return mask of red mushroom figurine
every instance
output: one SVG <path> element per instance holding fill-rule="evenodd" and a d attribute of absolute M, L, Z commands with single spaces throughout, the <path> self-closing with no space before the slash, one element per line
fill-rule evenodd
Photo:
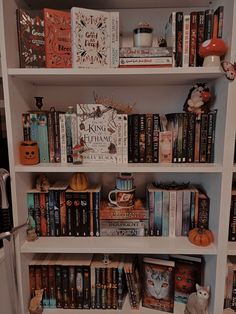
<path fill-rule="evenodd" d="M 204 41 L 200 47 L 199 51 L 199 55 L 204 58 L 203 66 L 205 67 L 214 66 L 220 66 L 220 57 L 226 54 L 228 48 L 224 41 L 222 39 L 218 38 L 214 38 Z"/>

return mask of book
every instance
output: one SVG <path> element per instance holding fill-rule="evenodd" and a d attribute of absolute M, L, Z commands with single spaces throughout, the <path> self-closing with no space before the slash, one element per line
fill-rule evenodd
<path fill-rule="evenodd" d="M 120 59 L 119 63 L 120 67 L 132 66 L 136 67 L 137 66 L 172 66 L 172 61 L 173 63 L 172 57 L 141 57 L 137 58 L 133 57 L 127 57 L 125 58 L 120 58 Z"/>
<path fill-rule="evenodd" d="M 188 67 L 189 66 L 189 62 L 190 50 L 189 52 L 190 44 L 190 15 L 188 14 L 189 15 L 184 15 L 183 20 L 183 49 L 182 58 L 183 58 L 182 62 L 182 66 L 184 67 Z"/>
<path fill-rule="evenodd" d="M 119 57 L 122 58 L 148 58 L 159 57 L 172 57 L 172 48 L 170 47 L 147 47 L 149 48 L 143 47 L 121 47 L 119 50 Z"/>
<path fill-rule="evenodd" d="M 18 44 L 19 48 L 19 52 L 20 68 L 30 68 L 37 67 L 35 68 L 45 67 L 45 49 L 44 28 L 44 24 L 43 15 L 41 10 L 33 10 L 17 9 L 16 13 L 17 17 Z"/>
<path fill-rule="evenodd" d="M 173 261 L 144 257 L 142 265 L 143 267 L 142 293 L 142 306 L 145 307 L 162 311 L 172 313 L 174 312 L 174 284 L 175 280 L 174 278 L 175 262 Z"/>
<path fill-rule="evenodd" d="M 70 12 L 60 10 L 56 10 L 45 8 L 43 10 L 44 16 L 45 38 L 46 65 L 47 68 L 72 68 L 71 47 L 71 21 Z"/>
<path fill-rule="evenodd" d="M 189 61 L 189 66 L 195 67 L 197 63 L 196 61 L 197 59 L 197 21 L 198 13 L 196 12 L 191 12 L 190 15 L 190 36 Z"/>
<path fill-rule="evenodd" d="M 84 150 L 83 155 L 84 162 L 108 162 L 117 163 L 117 112 L 115 109 L 99 104 L 77 104 L 78 130 L 78 140 L 80 144 L 84 146 Z"/>
<path fill-rule="evenodd" d="M 201 256 L 174 255 L 170 255 L 170 259 L 175 262 L 175 302 L 182 303 L 186 304 L 189 296 L 193 292 L 195 292 L 195 288 L 196 284 L 202 285 L 204 276 L 204 258 Z"/>
<path fill-rule="evenodd" d="M 89 67 L 95 68 L 100 67 L 118 67 L 119 61 L 119 12 L 106 12 L 98 10 L 93 10 L 76 7 L 71 8 L 71 12 L 72 44 L 72 62 L 74 68 Z"/>
<path fill-rule="evenodd" d="M 183 50 L 183 12 L 176 12 L 176 35 L 175 39 L 176 43 L 176 64 L 177 67 L 181 67 L 182 66 Z"/>

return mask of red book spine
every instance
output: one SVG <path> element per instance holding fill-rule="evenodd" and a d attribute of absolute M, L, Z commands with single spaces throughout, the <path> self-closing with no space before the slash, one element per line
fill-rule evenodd
<path fill-rule="evenodd" d="M 203 60 L 203 58 L 199 56 L 199 49 L 204 40 L 205 26 L 205 12 L 203 11 L 199 11 L 201 12 L 198 12 L 197 30 L 197 66 L 202 66 Z"/>
<path fill-rule="evenodd" d="M 47 236 L 47 227 L 46 210 L 46 206 L 45 195 L 44 193 L 40 193 L 39 195 L 40 205 L 40 220 L 41 232 L 41 236 Z"/>
<path fill-rule="evenodd" d="M 190 17 L 190 45 L 189 62 L 189 66 L 195 67 L 196 65 L 196 60 L 197 50 L 196 52 L 197 46 L 197 12 L 191 12 Z"/>

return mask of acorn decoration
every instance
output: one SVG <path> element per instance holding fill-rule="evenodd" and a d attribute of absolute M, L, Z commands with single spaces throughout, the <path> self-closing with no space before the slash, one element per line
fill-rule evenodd
<path fill-rule="evenodd" d="M 88 178 L 86 174 L 84 173 L 74 173 L 71 179 L 70 180 L 70 185 L 71 189 L 78 191 L 82 191 L 87 189 L 89 184 L 88 182 Z"/>
<path fill-rule="evenodd" d="M 202 246 L 204 247 L 210 245 L 214 240 L 213 234 L 210 230 L 203 227 L 197 227 L 189 231 L 188 236 L 190 242 L 198 246 Z"/>

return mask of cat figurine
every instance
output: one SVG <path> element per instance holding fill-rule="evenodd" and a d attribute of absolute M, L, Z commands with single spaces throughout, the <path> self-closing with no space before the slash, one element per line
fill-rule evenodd
<path fill-rule="evenodd" d="M 210 286 L 204 287 L 197 284 L 196 285 L 196 292 L 191 293 L 188 299 L 184 313 L 185 314 L 208 314 L 208 313 L 207 309 L 209 300 L 210 292 Z"/>
<path fill-rule="evenodd" d="M 43 309 L 41 305 L 41 303 L 43 295 L 44 289 L 37 289 L 39 290 L 35 290 L 35 296 L 30 300 L 29 309 L 30 314 L 38 314 L 42 313 Z"/>

